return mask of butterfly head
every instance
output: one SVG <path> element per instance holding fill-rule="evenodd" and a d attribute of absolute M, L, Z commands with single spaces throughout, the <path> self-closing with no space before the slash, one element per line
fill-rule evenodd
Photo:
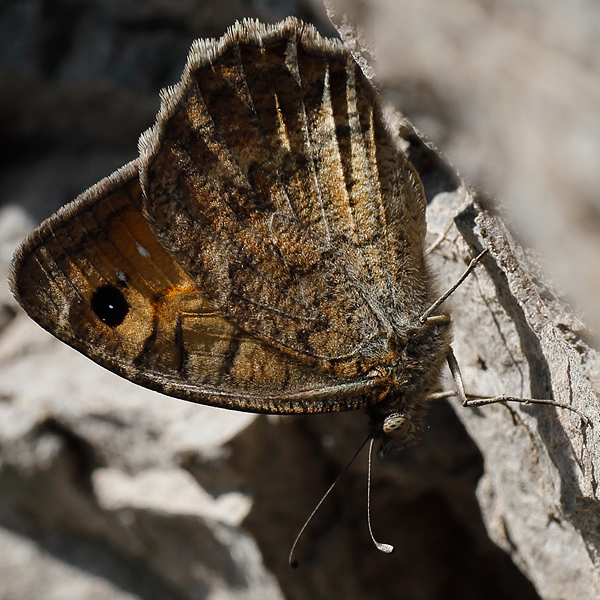
<path fill-rule="evenodd" d="M 394 413 L 385 417 L 382 426 L 382 431 L 384 434 L 393 438 L 404 439 L 410 436 L 414 435 L 414 426 L 409 415 L 400 413 Z"/>
<path fill-rule="evenodd" d="M 449 321 L 435 321 L 409 328 L 403 339 L 398 342 L 399 357 L 395 363 L 389 366 L 389 378 L 394 381 L 393 387 L 383 399 L 368 410 L 370 416 L 373 436 L 382 440 L 379 455 L 391 455 L 419 441 L 423 432 L 432 393 L 438 388 L 443 365 L 446 359 L 450 336 Z"/>
<path fill-rule="evenodd" d="M 424 426 L 424 419 L 426 414 L 426 410 L 408 410 L 395 412 L 385 415 L 378 411 L 375 414 L 371 411 L 371 416 L 373 436 L 381 440 L 381 444 L 378 453 L 381 456 L 388 456 L 395 455 L 402 450 L 416 443 L 421 439 Z"/>
<path fill-rule="evenodd" d="M 422 419 L 415 419 L 413 414 L 408 412 L 402 413 L 391 413 L 384 418 L 381 428 L 381 432 L 383 440 L 379 450 L 379 455 L 388 455 L 393 454 L 417 442 L 421 438 L 423 426 Z"/>

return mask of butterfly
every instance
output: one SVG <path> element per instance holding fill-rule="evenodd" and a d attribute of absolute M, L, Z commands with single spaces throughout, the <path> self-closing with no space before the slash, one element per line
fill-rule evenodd
<path fill-rule="evenodd" d="M 194 42 L 180 83 L 164 91 L 155 125 L 140 137 L 140 157 L 92 187 L 43 223 L 17 248 L 9 281 L 17 301 L 39 325 L 102 366 L 138 384 L 189 401 L 231 409 L 274 414 L 318 413 L 365 409 L 370 417 L 372 435 L 382 439 L 384 450 L 402 447 L 418 440 L 432 394 L 439 388 L 442 367 L 449 353 L 450 317 L 438 308 L 422 317 L 438 297 L 424 257 L 426 199 L 420 178 L 403 151 L 401 141 L 387 121 L 375 90 L 342 42 L 321 37 L 313 27 L 291 18 L 272 26 L 248 20 L 235 25 L 220 39 Z"/>

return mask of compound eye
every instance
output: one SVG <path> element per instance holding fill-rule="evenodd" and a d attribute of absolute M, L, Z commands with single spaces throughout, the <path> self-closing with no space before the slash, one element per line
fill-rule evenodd
<path fill-rule="evenodd" d="M 411 423 L 410 422 L 410 418 L 400 413 L 394 413 L 386 417 L 383 423 L 383 432 L 388 435 L 395 438 L 402 438 L 407 436 L 409 432 Z"/>

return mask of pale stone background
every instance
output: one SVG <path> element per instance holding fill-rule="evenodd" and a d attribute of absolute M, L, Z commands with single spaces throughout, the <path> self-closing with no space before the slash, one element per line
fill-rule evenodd
<path fill-rule="evenodd" d="M 513 414 L 470 412 L 466 424 L 486 454 L 486 474 L 478 493 L 497 548 L 486 533 L 475 494 L 483 469 L 481 455 L 447 404 L 434 406 L 424 441 L 396 460 L 376 463 L 373 524 L 381 539 L 396 545 L 396 554 L 387 557 L 375 552 L 366 535 L 364 460 L 350 470 L 311 527 L 300 548 L 301 570 L 292 572 L 286 565 L 288 548 L 307 514 L 364 437 L 366 419 L 361 413 L 284 420 L 256 417 L 191 405 L 142 390 L 106 372 L 45 334 L 18 310 L 3 282 L 0 286 L 0 599 L 199 598 L 394 598 L 419 599 L 538 598 L 537 592 L 508 558 L 510 553 L 534 582 L 526 548 L 535 532 L 520 546 L 497 532 L 532 514 L 543 522 L 550 515 L 579 546 L 570 554 L 550 533 L 545 541 L 569 566 L 564 577 L 555 569 L 558 582 L 535 581 L 542 598 L 554 598 L 571 584 L 578 561 L 592 573 L 597 540 L 579 536 L 561 501 L 573 500 L 577 486 L 560 484 L 565 465 L 564 453 L 545 455 L 530 413 L 476 429 L 482 414 Z M 545 254 L 548 269 L 596 322 L 585 291 L 594 286 L 595 261 L 575 261 L 569 253 L 580 243 L 593 248 L 597 234 L 594 186 L 598 112 L 594 98 L 594 4 L 567 2 L 389 2 L 349 6 L 378 56 L 377 79 L 387 97 L 404 110 L 474 183 L 519 205 L 510 214 L 522 236 Z M 178 80 L 192 38 L 219 35 L 237 18 L 251 16 L 274 22 L 292 13 L 312 21 L 329 36 L 335 33 L 318 2 L 159 0 L 13 0 L 0 3 L 0 126 L 5 157 L 0 173 L 0 265 L 2 282 L 14 247 L 34 224 L 102 177 L 135 156 L 138 134 L 153 122 L 160 88 Z M 532 449 L 526 444 L 509 446 L 510 439 L 535 440 L 544 466 L 538 478 L 554 490 L 555 515 L 541 492 L 515 500 L 507 514 L 493 490 L 524 482 L 497 470 L 497 463 Z M 431 197 L 442 190 L 440 215 L 456 215 L 456 182 L 415 140 L 419 165 Z M 477 366 L 485 350 L 462 349 L 469 325 L 456 335 L 470 386 L 499 384 Z M 591 464 L 576 438 L 581 470 L 572 470 L 588 513 L 598 512 L 588 485 Z M 461 266 L 464 254 L 441 246 L 441 258 Z M 573 222 L 571 241 L 556 243 L 558 227 Z M 524 379 L 513 393 L 532 391 Z M 567 430 L 579 436 L 575 417 Z M 569 326 L 576 342 L 582 328 Z M 528 425 L 510 432 L 515 420 Z M 579 87 L 568 86 L 561 74 Z"/>
<path fill-rule="evenodd" d="M 358 24 L 376 59 L 378 81 L 385 91 L 454 164 L 470 183 L 478 185 L 485 193 L 497 195 L 501 204 L 507 207 L 513 227 L 526 243 L 542 255 L 547 273 L 585 316 L 586 321 L 600 334 L 600 110 L 600 5 L 594 0 L 332 0 L 339 13 L 347 13 Z"/>

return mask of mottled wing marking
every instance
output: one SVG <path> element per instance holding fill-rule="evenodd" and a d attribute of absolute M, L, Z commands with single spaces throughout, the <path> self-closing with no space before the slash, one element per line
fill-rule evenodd
<path fill-rule="evenodd" d="M 253 338 L 227 319 L 165 251 L 153 235 L 143 216 L 137 163 L 131 163 L 84 194 L 77 200 L 44 223 L 23 245 L 15 258 L 11 282 L 14 293 L 31 317 L 59 338 L 104 366 L 135 382 L 168 394 L 194 401 L 237 409 L 276 413 L 328 411 L 362 407 L 382 395 L 382 387 L 365 377 L 349 381 L 314 371 L 306 364 L 295 362 L 261 341 Z M 129 311 L 120 326 L 112 327 L 100 321 L 91 308 L 92 294 L 103 286 L 112 286 L 121 291 L 129 306 Z"/>
<path fill-rule="evenodd" d="M 180 85 L 165 93 L 156 126 L 141 139 L 142 185 L 146 194 L 146 210 L 157 237 L 219 309 L 249 333 L 317 367 L 350 378 L 397 357 L 392 330 L 401 331 L 427 306 L 426 271 L 422 256 L 425 202 L 420 182 L 386 126 L 373 89 L 341 43 L 320 38 L 313 29 L 290 19 L 274 27 L 248 22 L 236 25 L 219 41 L 200 41 L 194 45 Z"/>

